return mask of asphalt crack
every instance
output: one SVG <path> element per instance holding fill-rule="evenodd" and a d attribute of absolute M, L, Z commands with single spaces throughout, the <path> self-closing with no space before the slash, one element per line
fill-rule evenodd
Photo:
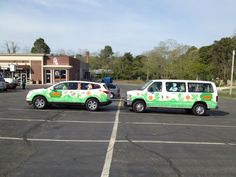
<path fill-rule="evenodd" d="M 175 173 L 178 177 L 183 177 L 183 173 L 178 169 L 171 159 L 171 158 L 168 157 L 162 154 L 147 148 L 137 143 L 134 143 L 130 137 L 126 124 L 126 122 L 122 121 L 121 122 L 123 125 L 126 133 L 125 137 L 127 141 L 138 148 L 144 152 L 150 153 L 153 158 L 153 154 L 154 155 L 166 161 L 168 165 Z"/>
<path fill-rule="evenodd" d="M 59 115 L 64 112 L 62 111 L 61 111 L 50 117 L 43 120 L 45 121 L 41 122 L 40 122 L 32 126 L 27 130 L 23 133 L 22 138 L 23 138 L 23 142 L 29 147 L 33 150 L 32 151 L 25 159 L 20 162 L 14 167 L 3 173 L 1 174 L 0 172 L 1 177 L 9 177 L 11 173 L 12 173 L 16 170 L 18 169 L 24 164 L 31 158 L 32 158 L 33 155 L 38 152 L 37 149 L 37 147 L 33 146 L 30 140 L 28 140 L 28 135 L 34 130 L 46 123 L 50 121 L 57 120 L 58 120 L 60 116 Z"/>

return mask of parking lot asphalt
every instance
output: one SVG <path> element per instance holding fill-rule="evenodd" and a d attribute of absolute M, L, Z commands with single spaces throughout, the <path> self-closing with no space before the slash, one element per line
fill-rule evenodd
<path fill-rule="evenodd" d="M 44 176 L 51 177 L 109 177 L 213 177 L 236 177 L 236 100 L 219 99 L 219 110 L 215 111 L 209 111 L 207 116 L 200 117 L 188 114 L 181 110 L 171 110 L 161 109 L 149 110 L 144 113 L 137 114 L 122 106 L 122 101 L 118 99 L 113 101 L 111 105 L 103 107 L 98 112 L 87 112 L 84 107 L 70 106 L 56 106 L 43 110 L 36 110 L 25 102 L 25 97 L 27 93 L 33 87 L 29 86 L 25 91 L 19 88 L 0 93 L 0 177 L 40 177 Z M 126 90 L 137 88 L 139 86 L 121 85 L 121 93 L 123 96 Z"/>

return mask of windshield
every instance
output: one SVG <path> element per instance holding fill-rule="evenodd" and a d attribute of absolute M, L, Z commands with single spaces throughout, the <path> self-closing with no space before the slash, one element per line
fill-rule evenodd
<path fill-rule="evenodd" d="M 142 86 L 141 89 L 142 90 L 146 89 L 152 82 L 152 80 L 149 81 Z"/>

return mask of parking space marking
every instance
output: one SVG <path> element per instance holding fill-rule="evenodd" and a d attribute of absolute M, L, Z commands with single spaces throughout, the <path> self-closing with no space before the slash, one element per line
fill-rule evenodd
<path fill-rule="evenodd" d="M 112 162 L 112 158 L 114 149 L 114 147 L 116 140 L 117 133 L 119 121 L 120 110 L 121 104 L 122 103 L 121 100 L 120 100 L 116 114 L 115 120 L 111 136 L 107 150 L 106 156 L 103 168 L 101 175 L 101 177 L 109 177 L 111 162 Z"/>
<path fill-rule="evenodd" d="M 90 124 L 114 124 L 114 122 L 112 121 L 85 121 L 67 120 L 50 120 L 40 119 L 20 118 L 1 118 L 0 116 L 0 121 L 18 121 L 35 122 L 40 122 L 57 123 L 73 123 Z M 232 125 L 226 125 L 206 124 L 186 124 L 172 123 L 168 123 L 162 122 L 164 123 L 152 122 L 126 122 L 126 124 L 135 125 L 153 125 L 170 126 L 180 126 L 197 127 L 204 127 L 221 128 L 236 128 L 236 126 Z M 118 123 L 120 123 L 119 121 Z"/>
<path fill-rule="evenodd" d="M 110 141 L 108 140 L 74 140 L 58 139 L 39 139 L 31 138 L 27 138 L 27 141 L 46 142 L 62 142 L 77 143 L 107 143 Z M 0 137 L 0 140 L 11 140 L 20 141 L 24 141 L 24 138 L 14 137 Z"/>
<path fill-rule="evenodd" d="M 84 121 L 68 120 L 52 120 L 36 119 L 31 119 L 27 118 L 23 119 L 19 118 L 0 118 L 0 121 L 19 121 L 34 122 L 41 122 L 56 123 L 74 123 L 89 124 L 114 124 L 114 122 L 112 121 Z"/>
<path fill-rule="evenodd" d="M 199 127 L 206 127 L 221 128 L 236 128 L 236 126 L 230 125 L 215 125 L 211 124 L 213 125 L 207 124 L 209 125 L 205 124 L 186 124 L 170 123 L 164 123 L 148 122 L 126 122 L 127 124 L 142 125 L 156 125 L 171 126 L 184 126 Z"/>
<path fill-rule="evenodd" d="M 132 140 L 133 143 L 153 144 L 173 144 L 192 145 L 210 145 L 231 146 L 236 146 L 236 143 L 220 142 L 201 142 L 175 141 L 155 141 L 137 140 Z M 56 142 L 75 143 L 109 143 L 109 146 L 111 141 L 109 140 L 82 140 L 70 139 L 72 140 L 64 139 L 41 139 L 31 138 L 27 138 L 28 141 L 37 142 Z M 20 141 L 24 141 L 24 138 L 14 137 L 0 137 L 0 140 L 5 140 Z M 106 164 L 106 167 L 103 175 L 109 176 L 110 164 Z M 130 143 L 130 141 L 126 140 L 114 140 L 116 141 L 112 143 Z M 112 154 L 109 154 L 109 158 L 107 162 L 109 162 L 111 163 L 112 158 Z M 109 153 L 113 152 L 114 144 L 113 145 L 111 149 L 108 149 L 108 153 Z M 104 166 L 105 168 L 105 165 Z"/>
<path fill-rule="evenodd" d="M 236 146 L 236 143 L 220 142 L 192 142 L 176 141 L 149 141 L 143 140 L 145 141 L 141 140 L 132 140 L 133 143 L 141 143 L 156 144 L 178 144 L 193 145 L 220 145 L 224 146 L 228 145 L 232 146 Z M 130 141 L 126 140 L 118 140 L 115 142 L 120 143 L 127 143 Z"/>

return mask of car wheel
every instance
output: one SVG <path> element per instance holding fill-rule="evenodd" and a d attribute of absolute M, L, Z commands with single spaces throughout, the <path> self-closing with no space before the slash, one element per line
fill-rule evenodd
<path fill-rule="evenodd" d="M 132 107 L 134 112 L 140 113 L 145 111 L 146 107 L 145 103 L 143 102 L 145 101 L 138 100 L 140 101 L 135 101 Z"/>
<path fill-rule="evenodd" d="M 206 106 L 204 104 L 198 103 L 199 104 L 195 104 L 193 108 L 192 109 L 192 110 L 194 114 L 195 115 L 202 116 L 206 114 Z"/>
<path fill-rule="evenodd" d="M 89 111 L 96 111 L 98 109 L 99 103 L 97 100 L 98 99 L 91 98 L 87 100 L 86 103 L 86 109 Z"/>
<path fill-rule="evenodd" d="M 110 97 L 112 100 L 115 96 L 114 93 L 111 93 Z"/>
<path fill-rule="evenodd" d="M 42 109 L 46 108 L 47 104 L 47 102 L 45 98 L 41 96 L 36 96 L 38 97 L 35 97 L 33 101 L 33 105 L 35 109 Z"/>

